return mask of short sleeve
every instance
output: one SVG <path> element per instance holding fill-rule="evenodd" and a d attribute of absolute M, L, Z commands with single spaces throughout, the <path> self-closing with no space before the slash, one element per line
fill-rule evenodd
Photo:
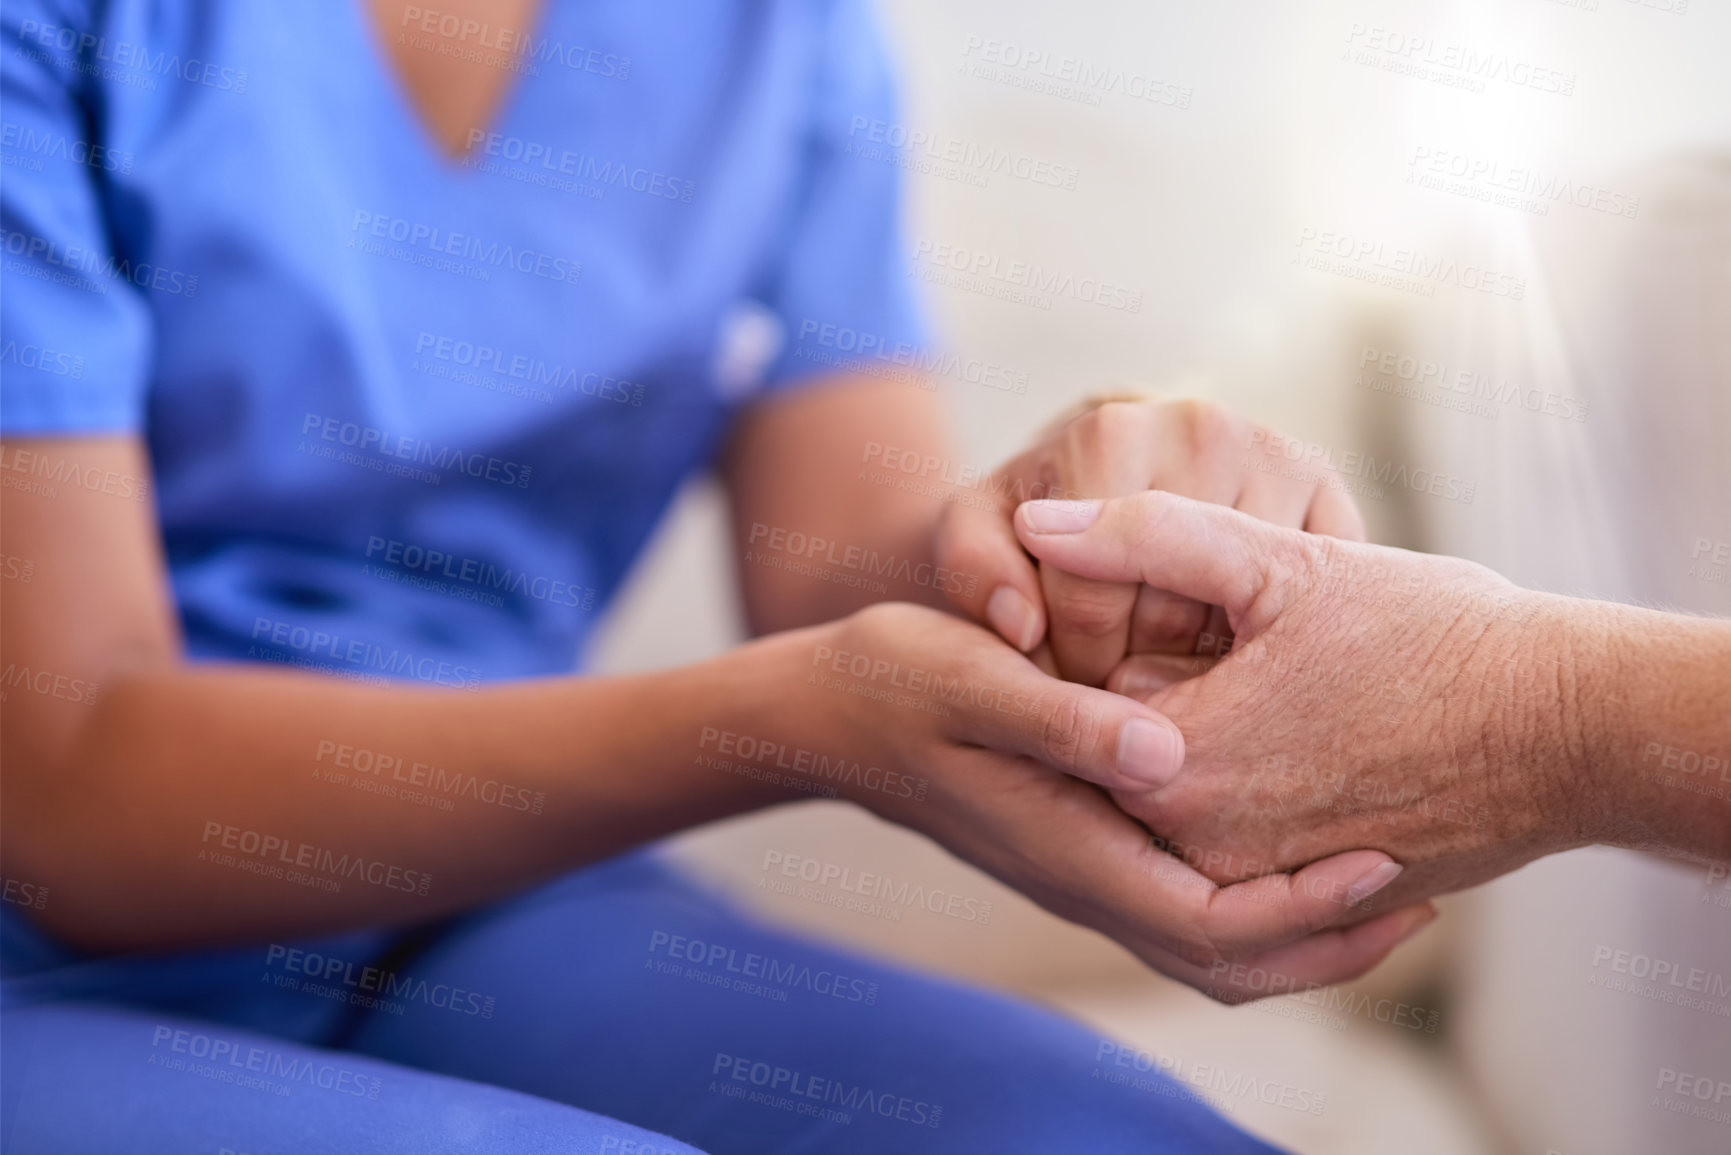
<path fill-rule="evenodd" d="M 0 435 L 15 436 L 135 431 L 141 428 L 151 352 L 151 315 L 136 286 L 124 275 L 104 213 L 105 182 L 130 166 L 131 157 L 106 146 L 92 80 L 80 63 L 81 22 L 28 0 L 7 0 L 0 14 L 0 102 L 5 109 L 0 147 L 6 167 L 0 187 Z"/>
<path fill-rule="evenodd" d="M 887 50 L 866 0 L 836 0 L 822 11 L 803 180 L 784 255 L 768 304 L 781 324 L 784 341 L 766 382 L 769 390 L 785 389 L 819 376 L 850 372 L 901 373 L 929 338 L 904 249 L 901 158 L 887 150 L 862 148 L 874 125 L 894 124 L 899 113 L 895 80 Z"/>

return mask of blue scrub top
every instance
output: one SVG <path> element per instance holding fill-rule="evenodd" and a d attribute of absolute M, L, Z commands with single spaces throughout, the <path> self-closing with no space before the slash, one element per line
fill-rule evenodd
<path fill-rule="evenodd" d="M 7 485 L 99 485 L 119 499 L 155 502 L 191 655 L 288 663 L 360 680 L 401 679 L 451 686 L 572 670 L 591 628 L 682 480 L 709 464 L 742 403 L 835 371 L 800 344 L 799 333 L 854 331 L 875 349 L 920 347 L 923 335 L 902 253 L 896 154 L 852 149 L 863 127 L 896 122 L 892 78 L 864 0 L 548 0 L 533 31 L 467 25 L 427 5 L 385 34 L 354 0 L 6 0 L 0 17 L 4 262 L 0 293 L 0 432 L 12 440 L 0 469 Z M 386 55 L 382 34 L 422 51 L 466 54 L 512 72 L 512 89 L 465 161 L 451 161 L 423 128 Z M 120 432 L 147 436 L 155 485 L 97 475 L 20 437 Z"/>

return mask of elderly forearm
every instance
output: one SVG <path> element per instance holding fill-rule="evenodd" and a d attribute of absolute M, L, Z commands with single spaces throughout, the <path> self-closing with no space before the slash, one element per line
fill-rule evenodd
<path fill-rule="evenodd" d="M 1581 660 L 1574 710 L 1584 779 L 1605 805 L 1603 819 L 1608 839 L 1620 844 L 1723 859 L 1731 858 L 1731 622 L 1687 617 L 1628 606 L 1570 600 L 1569 647 Z"/>

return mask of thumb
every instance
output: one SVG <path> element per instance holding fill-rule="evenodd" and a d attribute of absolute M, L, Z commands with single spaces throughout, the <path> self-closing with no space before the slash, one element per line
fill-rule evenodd
<path fill-rule="evenodd" d="M 1046 633 L 1046 617 L 1039 575 L 1018 541 L 1007 510 L 951 505 L 946 511 L 936 541 L 935 562 L 951 572 L 976 578 L 961 591 L 946 589 L 950 602 L 974 621 L 988 626 L 1015 648 L 1025 653 L 1032 651 Z"/>
<path fill-rule="evenodd" d="M 1053 678 L 985 634 L 975 633 L 980 646 L 951 646 L 957 660 L 951 669 L 926 681 L 926 688 L 951 708 L 945 713 L 947 737 L 995 753 L 1028 758 L 1050 768 L 1110 789 L 1141 793 L 1164 787 L 1180 773 L 1184 759 L 1184 738 L 1176 726 L 1153 708 L 1122 695 Z"/>
<path fill-rule="evenodd" d="M 1151 490 L 1104 501 L 1029 501 L 1019 506 L 1013 522 L 1020 543 L 1039 560 L 1081 577 L 1112 582 L 1134 581 L 1224 608 L 1236 626 L 1283 573 L 1294 570 L 1329 540 L 1267 523 L 1221 505 L 1192 500 L 1163 491 Z"/>

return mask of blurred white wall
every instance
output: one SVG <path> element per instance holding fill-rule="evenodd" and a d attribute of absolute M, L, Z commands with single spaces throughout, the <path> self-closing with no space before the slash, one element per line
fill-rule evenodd
<path fill-rule="evenodd" d="M 1471 486 L 1471 502 L 1391 489 L 1363 503 L 1377 539 L 1473 556 L 1530 585 L 1731 614 L 1731 579 L 1696 565 L 1698 541 L 1731 541 L 1731 5 L 1722 0 L 1341 0 L 1174 3 L 891 0 L 883 14 L 903 63 L 909 128 L 1074 169 L 1073 190 L 997 174 L 979 184 L 912 172 L 910 246 L 928 276 L 980 257 L 1116 286 L 1137 308 L 1107 308 L 1058 292 L 1032 302 L 1003 300 L 989 280 L 924 286 L 952 348 L 1029 374 L 1025 397 L 944 382 L 966 460 L 991 466 L 1074 399 L 1129 383 L 1217 398 L 1336 452 L 1369 451 Z M 1444 921 L 1359 989 L 1436 1013 L 1436 1035 L 1376 1021 L 1376 1014 L 1295 1006 L 1225 1011 L 1147 975 L 1112 945 L 1050 919 L 913 836 L 834 806 L 793 807 L 690 836 L 679 852 L 777 920 L 1045 999 L 1140 1045 L 1326 1091 L 1323 1116 L 1225 1103 L 1246 1125 L 1303 1151 L 1713 1152 L 1731 1150 L 1731 1127 L 1668 1112 L 1654 1080 L 1664 1066 L 1731 1080 L 1731 1018 L 1594 987 L 1596 951 L 1627 950 L 1731 976 L 1731 906 L 1716 906 L 1699 870 L 1599 850 L 1553 859 L 1451 904 Z M 714 654 L 740 637 L 718 494 L 705 484 L 685 495 L 597 647 L 602 669 L 649 669 Z M 762 892 L 762 858 L 772 849 L 895 873 L 996 904 L 989 926 L 932 916 L 893 922 Z M 1102 85 L 1049 79 L 1085 71 Z"/>

